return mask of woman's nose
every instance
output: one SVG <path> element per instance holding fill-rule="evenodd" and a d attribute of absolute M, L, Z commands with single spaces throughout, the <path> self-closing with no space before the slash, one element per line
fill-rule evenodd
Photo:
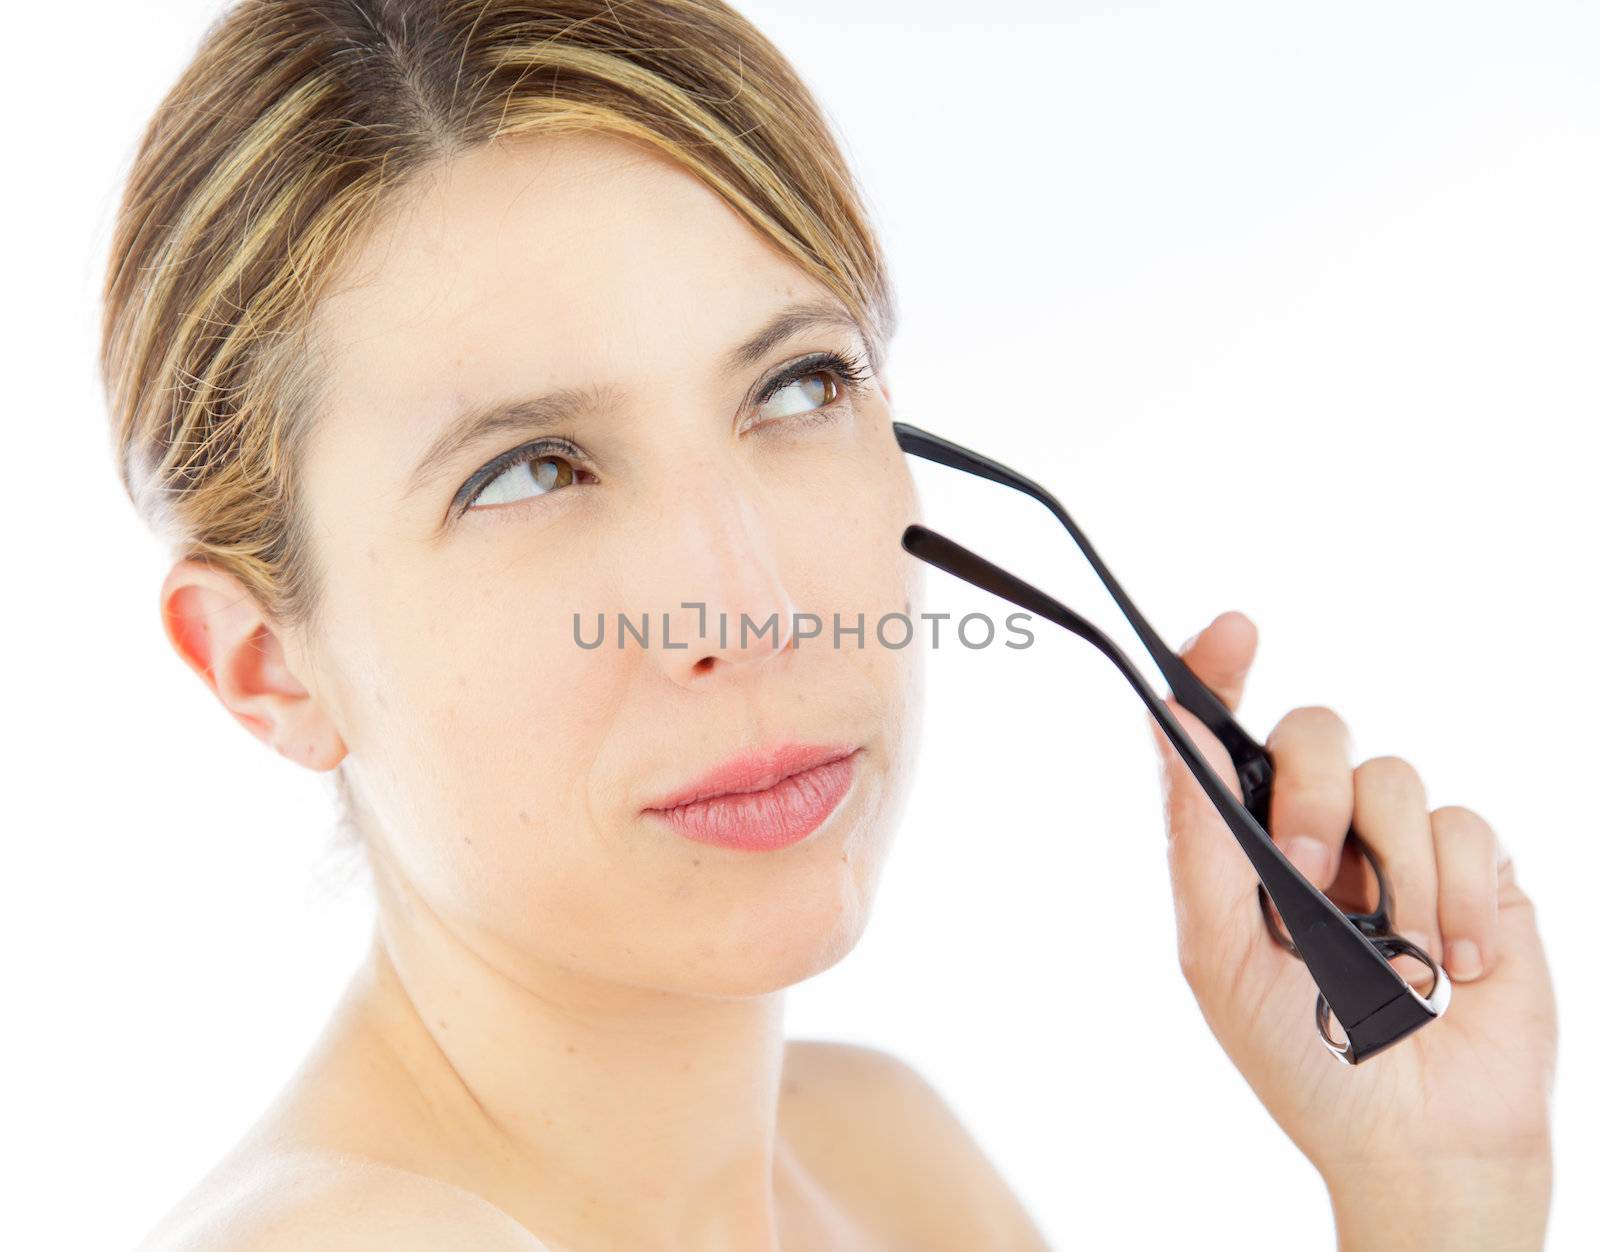
<path fill-rule="evenodd" d="M 664 540 L 637 555 L 650 567 L 641 581 L 647 593 L 651 632 L 647 649 L 664 673 L 680 684 L 697 686 L 749 672 L 763 662 L 788 655 L 795 646 L 796 611 L 783 577 L 784 556 L 772 526 L 750 495 L 726 480 L 672 504 L 670 517 L 657 517 L 652 532 Z"/>

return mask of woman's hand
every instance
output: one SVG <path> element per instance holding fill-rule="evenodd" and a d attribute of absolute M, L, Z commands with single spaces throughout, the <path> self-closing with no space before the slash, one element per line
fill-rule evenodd
<path fill-rule="evenodd" d="M 1306 706 L 1285 715 L 1265 742 L 1276 767 L 1269 826 L 1278 845 L 1317 887 L 1345 908 L 1377 902 L 1365 860 L 1344 842 L 1351 823 L 1386 866 L 1395 926 L 1442 960 L 1454 984 L 1442 1017 L 1355 1067 L 1342 1064 L 1325 1049 L 1314 1028 L 1316 987 L 1304 965 L 1273 941 L 1260 912 L 1255 871 L 1237 841 L 1153 718 L 1148 720 L 1160 752 L 1181 968 L 1213 1033 L 1272 1115 L 1321 1173 L 1331 1192 L 1343 1247 L 1542 1247 L 1550 1179 L 1550 1109 L 1556 1050 L 1555 998 L 1530 899 L 1516 884 L 1511 859 L 1484 818 L 1457 804 L 1430 809 L 1417 771 L 1400 757 L 1374 757 L 1351 769 L 1349 732 L 1335 712 Z M 1223 613 L 1181 651 L 1184 660 L 1231 711 L 1237 708 L 1256 645 L 1256 627 L 1242 613 Z M 1237 774 L 1220 742 L 1169 694 L 1165 703 L 1222 779 L 1240 796 Z M 1410 958 L 1397 958 L 1396 969 L 1425 993 L 1430 974 Z M 1465 1228 L 1485 1242 L 1460 1243 Z"/>

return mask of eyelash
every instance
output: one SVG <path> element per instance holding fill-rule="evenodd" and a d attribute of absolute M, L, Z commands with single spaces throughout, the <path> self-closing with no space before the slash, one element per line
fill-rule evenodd
<path fill-rule="evenodd" d="M 842 387 L 842 394 L 819 409 L 772 420 L 760 426 L 781 423 L 819 424 L 834 419 L 841 402 L 860 396 L 873 373 L 865 357 L 860 353 L 842 354 L 831 350 L 806 356 L 786 367 L 764 385 L 752 401 L 758 406 L 792 383 L 817 373 L 831 373 Z M 473 485 L 465 491 L 457 513 L 468 513 L 478 497 L 504 473 L 520 464 L 558 455 L 572 462 L 576 474 L 584 473 L 577 463 L 584 458 L 573 437 L 563 435 L 547 437 L 508 451 L 487 464 L 474 476 Z M 488 511 L 495 512 L 515 507 L 503 504 Z"/>
<path fill-rule="evenodd" d="M 818 373 L 831 373 L 842 385 L 846 398 L 852 398 L 860 394 L 873 372 L 863 355 L 856 353 L 845 355 L 831 351 L 809 354 L 785 368 L 765 385 L 753 400 L 756 405 L 762 404 L 791 383 Z M 797 420 L 803 423 L 832 419 L 837 401 L 832 401 L 822 409 L 773 421 Z"/>

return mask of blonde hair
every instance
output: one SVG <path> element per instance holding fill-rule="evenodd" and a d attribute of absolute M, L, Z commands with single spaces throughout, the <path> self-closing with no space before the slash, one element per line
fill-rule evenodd
<path fill-rule="evenodd" d="M 848 307 L 860 322 L 876 368 L 895 329 L 895 299 L 864 201 L 820 108 L 788 62 L 758 30 L 721 0 L 409 0 L 242 0 L 217 19 L 148 125 L 133 162 L 116 222 L 105 285 L 100 362 L 119 473 L 137 511 L 181 553 L 233 573 L 274 620 L 294 626 L 313 622 L 321 584 L 297 495 L 297 458 L 316 415 L 317 383 L 307 364 L 306 335 L 320 290 L 402 179 L 467 148 L 510 136 L 594 129 L 645 142 L 696 176 Z"/>

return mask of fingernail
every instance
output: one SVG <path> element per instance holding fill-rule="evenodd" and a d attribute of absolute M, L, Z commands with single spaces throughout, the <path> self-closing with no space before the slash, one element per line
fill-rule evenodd
<path fill-rule="evenodd" d="M 1291 839 L 1286 846 L 1285 855 L 1307 879 L 1320 889 L 1324 885 L 1330 865 L 1330 858 L 1326 845 L 1320 841 L 1312 838 L 1302 836 Z"/>
<path fill-rule="evenodd" d="M 1479 977 L 1482 972 L 1482 962 L 1480 950 L 1474 941 L 1468 939 L 1452 940 L 1449 945 L 1447 965 L 1449 973 L 1454 977 L 1464 980 L 1469 980 Z"/>

